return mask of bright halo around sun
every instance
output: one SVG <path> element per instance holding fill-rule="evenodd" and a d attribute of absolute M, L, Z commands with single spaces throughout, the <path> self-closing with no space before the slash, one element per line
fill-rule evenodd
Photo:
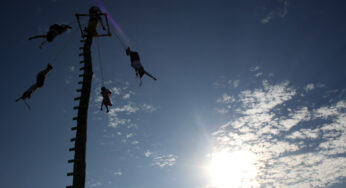
<path fill-rule="evenodd" d="M 252 153 L 248 151 L 235 151 L 233 152 L 223 152 L 213 153 L 211 156 L 211 163 L 209 167 L 209 171 L 211 178 L 212 183 L 212 187 L 219 188 L 227 188 L 248 187 L 258 187 L 258 183 L 256 181 L 256 175 L 257 175 L 255 163 L 256 163 L 256 156 Z"/>

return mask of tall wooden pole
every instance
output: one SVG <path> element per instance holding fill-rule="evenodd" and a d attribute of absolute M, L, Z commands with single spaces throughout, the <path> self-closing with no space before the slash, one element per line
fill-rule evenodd
<path fill-rule="evenodd" d="M 74 159 L 68 161 L 69 163 L 73 163 L 73 172 L 66 173 L 69 176 L 73 176 L 73 185 L 67 186 L 67 188 L 85 188 L 86 166 L 86 152 L 87 130 L 87 125 L 88 111 L 91 89 L 92 80 L 93 74 L 92 67 L 91 46 L 93 39 L 97 34 L 96 29 L 97 25 L 97 21 L 89 19 L 88 29 L 84 30 L 81 26 L 79 20 L 79 16 L 91 16 L 86 14 L 76 14 L 77 19 L 80 27 L 83 39 L 81 42 L 83 42 L 83 47 L 81 47 L 82 53 L 78 55 L 83 56 L 83 59 L 80 63 L 84 65 L 80 70 L 84 72 L 78 76 L 83 78 L 83 80 L 77 83 L 82 85 L 81 89 L 76 90 L 82 94 L 80 96 L 75 98 L 74 100 L 79 101 L 79 105 L 74 107 L 75 110 L 78 110 L 78 115 L 72 119 L 77 121 L 77 126 L 72 128 L 72 130 L 76 130 L 76 137 L 70 140 L 75 143 L 74 147 L 68 150 L 75 152 Z M 108 27 L 108 34 L 97 36 L 111 36 Z M 100 14 L 106 17 L 107 22 L 108 22 L 107 18 L 105 14 Z"/>

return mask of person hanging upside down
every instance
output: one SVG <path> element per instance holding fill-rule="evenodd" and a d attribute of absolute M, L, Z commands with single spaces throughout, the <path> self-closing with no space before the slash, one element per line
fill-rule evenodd
<path fill-rule="evenodd" d="M 110 99 L 111 91 L 107 89 L 104 87 L 102 87 L 101 90 L 101 95 L 103 96 L 103 100 L 101 106 L 101 112 L 103 109 L 103 105 L 107 106 L 106 107 L 107 113 L 109 112 L 108 106 L 112 106 L 111 100 Z"/>
<path fill-rule="evenodd" d="M 22 99 L 25 103 L 25 99 L 30 99 L 31 95 L 39 88 L 41 88 L 44 84 L 45 79 L 46 75 L 54 68 L 49 64 L 48 64 L 46 69 L 43 70 L 38 73 L 36 79 L 36 83 L 34 84 L 27 90 L 22 94 L 22 96 L 17 99 L 16 98 L 16 103 L 17 102 Z M 28 107 L 30 108 L 29 105 Z"/>
<path fill-rule="evenodd" d="M 137 78 L 139 75 L 140 79 L 143 77 L 144 73 L 145 74 L 154 80 L 158 80 L 153 76 L 150 73 L 146 72 L 140 61 L 139 55 L 138 52 L 134 51 L 131 51 L 130 47 L 129 46 L 126 50 L 126 55 L 129 56 L 130 56 L 131 66 L 131 67 L 135 69 L 136 75 Z"/>
<path fill-rule="evenodd" d="M 58 24 L 54 24 L 50 26 L 49 30 L 46 35 L 39 35 L 30 37 L 28 40 L 30 40 L 38 38 L 42 38 L 47 39 L 40 44 L 40 48 L 47 42 L 52 42 L 55 38 L 56 37 L 61 34 L 65 32 L 69 29 L 72 29 L 72 27 L 68 25 L 63 24 L 59 25 Z"/>

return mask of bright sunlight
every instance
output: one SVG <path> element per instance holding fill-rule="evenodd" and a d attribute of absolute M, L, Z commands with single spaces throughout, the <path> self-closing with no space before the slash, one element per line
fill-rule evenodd
<path fill-rule="evenodd" d="M 216 188 L 223 188 L 244 187 L 257 187 L 258 185 L 256 181 L 256 175 L 257 175 L 255 163 L 256 161 L 256 155 L 248 151 L 235 151 L 233 152 L 223 152 L 213 153 L 211 157 L 211 163 L 209 167 L 209 171 L 211 178 L 212 186 Z"/>

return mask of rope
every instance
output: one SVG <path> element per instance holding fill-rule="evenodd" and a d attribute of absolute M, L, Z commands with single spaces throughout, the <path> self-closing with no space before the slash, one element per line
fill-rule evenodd
<path fill-rule="evenodd" d="M 28 109 L 31 110 L 31 106 L 23 99 L 24 102 Z"/>
<path fill-rule="evenodd" d="M 71 23 L 70 21 L 67 25 L 71 26 L 71 27 L 76 23 L 78 22 L 76 21 L 72 21 Z"/>
<path fill-rule="evenodd" d="M 75 29 L 71 34 L 69 38 L 67 40 L 64 45 L 57 54 L 49 63 L 50 64 L 52 64 L 53 65 L 58 58 L 62 53 L 67 46 L 68 44 L 69 43 L 76 32 L 77 30 Z"/>
<path fill-rule="evenodd" d="M 130 46 L 128 45 L 126 45 L 115 31 L 114 32 L 112 27 L 110 30 L 111 30 L 112 34 L 116 36 L 125 50 L 126 49 Z"/>
<path fill-rule="evenodd" d="M 101 58 L 101 54 L 99 42 L 99 38 L 97 36 L 97 45 L 98 51 L 99 63 L 101 75 L 102 82 L 102 86 L 104 86 L 104 76 L 103 71 Z"/>

